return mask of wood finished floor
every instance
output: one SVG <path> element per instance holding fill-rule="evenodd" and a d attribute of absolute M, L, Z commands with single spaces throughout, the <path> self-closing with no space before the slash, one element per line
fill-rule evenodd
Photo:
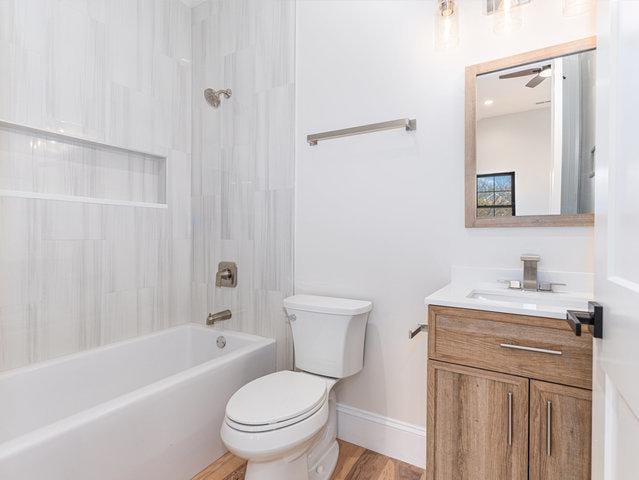
<path fill-rule="evenodd" d="M 398 461 L 355 445 L 338 440 L 340 446 L 338 462 L 331 480 L 425 480 L 425 474 L 423 470 L 403 462 Z M 193 480 L 243 480 L 247 462 L 229 453 L 227 453 L 193 478 Z"/>

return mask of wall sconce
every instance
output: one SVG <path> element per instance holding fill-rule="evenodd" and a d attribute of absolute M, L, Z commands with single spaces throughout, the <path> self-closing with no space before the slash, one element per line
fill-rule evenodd
<path fill-rule="evenodd" d="M 437 10 L 435 16 L 435 46 L 436 50 L 448 50 L 457 47 L 459 43 L 459 14 L 457 0 L 437 0 Z"/>
<path fill-rule="evenodd" d="M 581 15 L 586 14 L 590 12 L 594 9 L 595 5 L 595 0 L 563 0 L 563 15 L 566 17 L 572 17 Z"/>

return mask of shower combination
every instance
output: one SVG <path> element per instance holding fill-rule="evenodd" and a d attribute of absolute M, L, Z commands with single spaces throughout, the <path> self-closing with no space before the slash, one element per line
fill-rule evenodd
<path fill-rule="evenodd" d="M 231 97 L 232 93 L 231 89 L 223 89 L 217 91 L 211 88 L 204 89 L 204 97 L 206 101 L 211 107 L 216 108 L 220 107 L 221 101 L 221 96 L 223 96 L 227 99 Z"/>

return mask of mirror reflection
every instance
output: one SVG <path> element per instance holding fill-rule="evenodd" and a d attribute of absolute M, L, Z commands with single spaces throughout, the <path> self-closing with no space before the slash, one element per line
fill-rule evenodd
<path fill-rule="evenodd" d="M 592 213 L 594 205 L 595 118 L 595 51 L 588 51 L 477 76 L 476 135 L 477 171 L 477 218 L 513 216 Z"/>

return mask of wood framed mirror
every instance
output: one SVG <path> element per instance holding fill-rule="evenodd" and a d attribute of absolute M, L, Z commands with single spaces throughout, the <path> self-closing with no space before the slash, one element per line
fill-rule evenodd
<path fill-rule="evenodd" d="M 594 226 L 595 122 L 595 62 L 596 36 L 579 40 L 467 67 L 465 83 L 466 106 L 465 135 L 465 222 L 466 228 L 553 226 Z"/>

